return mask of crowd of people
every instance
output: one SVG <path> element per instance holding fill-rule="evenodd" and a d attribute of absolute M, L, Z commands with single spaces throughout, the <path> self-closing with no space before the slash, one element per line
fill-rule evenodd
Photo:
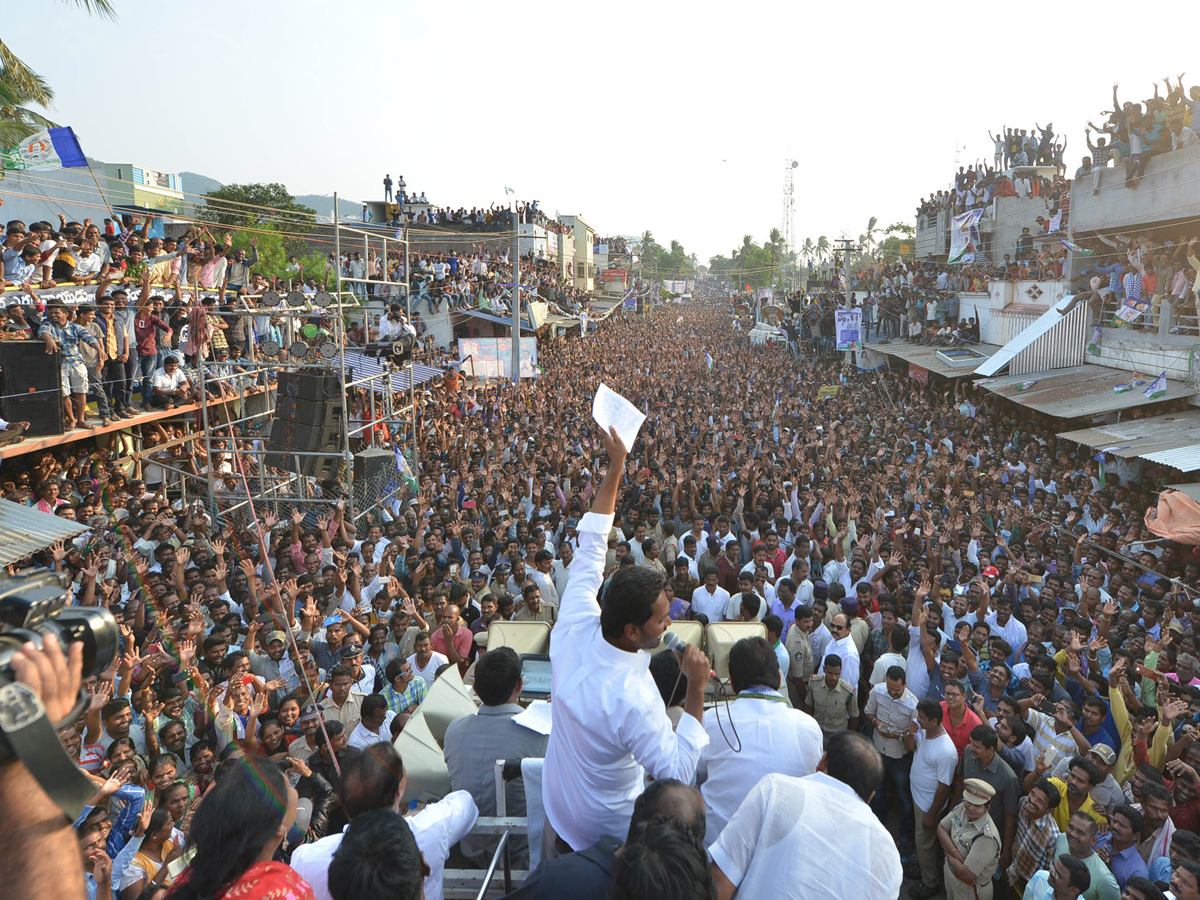
<path fill-rule="evenodd" d="M 121 652 L 110 668 L 85 682 L 92 703 L 59 736 L 97 791 L 76 826 L 88 897 L 441 896 L 444 868 L 483 865 L 495 844 L 471 826 L 495 811 L 494 760 L 545 757 L 543 862 L 514 896 L 778 896 L 896 898 L 906 876 L 911 897 L 1117 898 L 1200 899 L 1200 677 L 1195 548 L 1151 534 L 1142 520 L 1171 471 L 1108 457 L 1055 437 L 1062 424 L 970 386 L 924 385 L 887 371 L 855 375 L 836 361 L 752 343 L 732 328 L 727 300 L 708 299 L 609 321 L 591 335 L 541 341 L 538 379 L 430 393 L 418 399 L 416 489 L 352 522 L 334 491 L 292 514 L 216 518 L 150 477 L 144 457 L 123 468 L 68 448 L 3 461 L 3 495 L 89 526 L 78 538 L 40 551 L 12 568 L 62 571 L 79 605 L 108 607 L 120 624 Z M 453 723 L 444 740 L 452 793 L 408 811 L 405 765 L 391 743 L 449 671 L 471 684 L 481 713 Z M 487 647 L 488 625 L 503 618 L 551 625 L 553 727 L 548 739 L 514 722 L 522 680 L 517 654 Z M 646 657 L 671 620 L 761 622 L 766 637 L 743 639 L 729 652 L 729 699 L 705 710 L 710 661 L 692 649 Z M 602 381 L 648 413 L 635 445 L 597 431 L 589 410 Z M 842 389 L 817 402 L 822 385 Z"/>
<path fill-rule="evenodd" d="M 1088 122 L 1087 142 L 1091 157 L 1085 157 L 1076 177 L 1096 172 L 1093 184 L 1094 192 L 1099 186 L 1098 171 L 1108 166 L 1110 160 L 1114 167 L 1125 166 L 1125 187 L 1137 189 L 1149 160 L 1154 156 L 1198 145 L 1195 116 L 1200 103 L 1200 87 L 1193 87 L 1185 93 L 1182 73 L 1173 87 L 1168 77 L 1163 79 L 1166 97 L 1160 96 L 1157 82 L 1153 87 L 1153 96 L 1142 103 L 1121 102 L 1118 97 L 1119 84 L 1113 84 L 1112 101 L 1113 110 L 1104 112 L 1106 118 L 1100 127 Z M 1095 130 L 1098 140 L 1093 144 L 1091 134 Z"/>

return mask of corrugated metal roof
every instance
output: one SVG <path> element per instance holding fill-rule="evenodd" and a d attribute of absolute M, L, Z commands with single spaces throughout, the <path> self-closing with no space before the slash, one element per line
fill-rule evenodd
<path fill-rule="evenodd" d="M 993 355 L 989 361 L 980 366 L 980 374 L 992 376 L 1020 353 L 1046 334 L 1064 319 L 1064 311 L 1070 306 L 1073 296 L 1065 297 L 1023 330 L 1020 334 L 1008 341 L 1000 351 Z"/>
<path fill-rule="evenodd" d="M 865 349 L 896 357 L 940 375 L 951 378 L 972 375 L 976 366 L 958 367 L 950 366 L 937 356 L 939 351 L 951 351 L 959 349 L 968 349 L 976 352 L 987 358 L 1001 349 L 998 345 L 984 343 L 967 345 L 960 348 L 955 348 L 904 343 L 889 343 L 885 344 L 867 344 Z"/>
<path fill-rule="evenodd" d="M 1194 392 L 1184 383 L 1167 379 L 1167 393 L 1162 397 L 1151 400 L 1144 393 L 1156 375 L 1138 375 L 1122 370 L 1089 364 L 1081 366 L 975 381 L 977 385 L 1022 405 L 1053 416 L 1064 418 L 1095 416 L 1189 396 Z M 1143 380 L 1142 384 L 1120 393 L 1113 391 L 1116 386 L 1135 380 Z M 1028 389 L 1021 390 L 1022 384 L 1034 382 Z"/>
<path fill-rule="evenodd" d="M 1200 470 L 1200 410 L 1188 410 L 1177 414 L 1147 418 L 1060 433 L 1059 437 L 1099 450 L 1103 450 L 1121 458 L 1137 457 L 1171 466 L 1186 472 Z"/>
<path fill-rule="evenodd" d="M 368 376 L 379 377 L 384 371 L 384 367 L 378 359 L 367 356 L 360 352 L 347 350 L 345 354 L 347 367 L 353 369 L 353 380 L 358 383 Z M 413 382 L 418 385 L 443 375 L 443 370 L 419 364 L 413 364 Z M 407 367 L 400 371 L 391 374 L 392 391 L 404 391 L 409 389 L 409 375 Z"/>
<path fill-rule="evenodd" d="M 1200 483 L 1181 483 L 1177 484 L 1166 485 L 1168 488 L 1180 491 L 1186 494 L 1193 499 L 1200 501 Z"/>
<path fill-rule="evenodd" d="M 46 548 L 56 541 L 66 541 L 88 530 L 87 526 L 47 513 L 9 501 L 0 499 L 0 566 L 13 563 L 35 552 Z"/>

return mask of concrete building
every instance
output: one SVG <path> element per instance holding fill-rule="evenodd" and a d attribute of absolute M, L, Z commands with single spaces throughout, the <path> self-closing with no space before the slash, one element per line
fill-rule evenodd
<path fill-rule="evenodd" d="M 182 179 L 178 175 L 160 172 L 129 163 L 107 163 L 104 168 L 107 182 L 106 190 L 108 201 L 115 208 L 150 210 L 169 215 L 185 215 L 190 213 L 192 205 L 185 200 Z"/>
<path fill-rule="evenodd" d="M 581 215 L 560 215 L 560 220 L 572 228 L 574 243 L 574 287 L 587 292 L 593 291 L 596 272 L 594 260 L 594 246 L 595 230 L 587 224 Z"/>

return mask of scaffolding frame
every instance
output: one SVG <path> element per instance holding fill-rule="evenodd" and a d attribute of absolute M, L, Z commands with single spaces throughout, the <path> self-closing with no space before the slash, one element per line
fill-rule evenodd
<path fill-rule="evenodd" d="M 343 499 L 347 508 L 347 520 L 355 523 L 407 489 L 398 474 L 382 494 L 356 504 L 353 447 L 380 449 L 379 425 L 387 425 L 392 444 L 409 452 L 413 472 L 419 470 L 414 359 L 398 368 L 381 355 L 379 371 L 358 378 L 347 367 L 346 319 L 360 311 L 370 328 L 370 290 L 377 286 L 402 289 L 410 322 L 411 304 L 408 227 L 393 236 L 371 233 L 334 222 L 335 255 L 339 269 L 330 304 L 321 307 L 307 294 L 299 305 L 291 305 L 293 290 L 275 306 L 250 306 L 246 298 L 261 299 L 263 294 L 239 295 L 239 316 L 283 318 L 287 333 L 276 356 L 263 358 L 261 349 L 251 340 L 248 361 L 227 360 L 228 372 L 218 372 L 215 359 L 197 360 L 199 424 L 203 437 L 206 463 L 203 477 L 159 459 L 153 463 L 181 476 L 183 495 L 187 497 L 189 481 L 197 486 L 213 521 L 232 519 L 254 502 L 268 505 L 275 515 L 286 505 L 330 505 Z M 340 409 L 342 428 L 340 452 L 285 450 L 285 454 L 299 471 L 302 459 L 338 457 L 347 489 L 346 497 L 313 495 L 308 481 L 314 476 L 292 471 L 266 468 L 268 423 L 274 418 L 276 387 L 270 387 L 271 373 L 300 372 L 337 372 L 339 397 L 326 402 Z M 383 280 L 348 278 L 341 271 L 343 232 L 362 237 L 365 259 L 369 262 L 373 239 L 380 242 Z M 291 353 L 303 322 L 318 316 L 331 319 L 331 328 L 320 333 L 337 348 L 331 357 L 311 349 L 301 358 Z M 218 454 L 229 457 L 230 470 L 252 488 L 249 497 L 241 487 L 230 495 L 217 484 L 222 478 L 215 463 Z M 404 281 L 390 281 L 386 263 L 389 247 L 403 253 Z M 348 392 L 360 390 L 366 394 L 363 422 L 354 426 Z M 393 389 L 393 376 L 407 372 L 407 403 L 397 402 L 399 393 Z M 193 287 L 193 303 L 220 291 Z M 344 286 L 363 283 L 365 298 Z M 256 383 L 264 389 L 248 395 L 243 385 Z M 257 406 L 261 396 L 262 408 L 250 411 L 251 404 Z"/>

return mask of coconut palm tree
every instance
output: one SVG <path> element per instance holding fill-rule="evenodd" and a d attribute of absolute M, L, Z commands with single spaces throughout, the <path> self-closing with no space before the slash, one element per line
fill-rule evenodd
<path fill-rule="evenodd" d="M 867 225 L 866 233 L 860 241 L 868 255 L 874 249 L 877 244 L 877 239 L 876 235 L 879 233 L 877 217 L 871 216 Z"/>
<path fill-rule="evenodd" d="M 819 261 L 823 262 L 829 254 L 831 250 L 831 246 L 829 240 L 826 235 L 820 235 L 816 244 L 816 254 Z"/>
<path fill-rule="evenodd" d="M 23 62 L 4 41 L 0 38 L 0 146 L 11 146 L 35 131 L 43 128 L 54 127 L 54 123 L 29 108 L 28 103 L 47 108 L 53 104 L 53 91 L 44 79 Z M 66 0 L 91 14 L 115 20 L 116 14 L 109 0 Z"/>

